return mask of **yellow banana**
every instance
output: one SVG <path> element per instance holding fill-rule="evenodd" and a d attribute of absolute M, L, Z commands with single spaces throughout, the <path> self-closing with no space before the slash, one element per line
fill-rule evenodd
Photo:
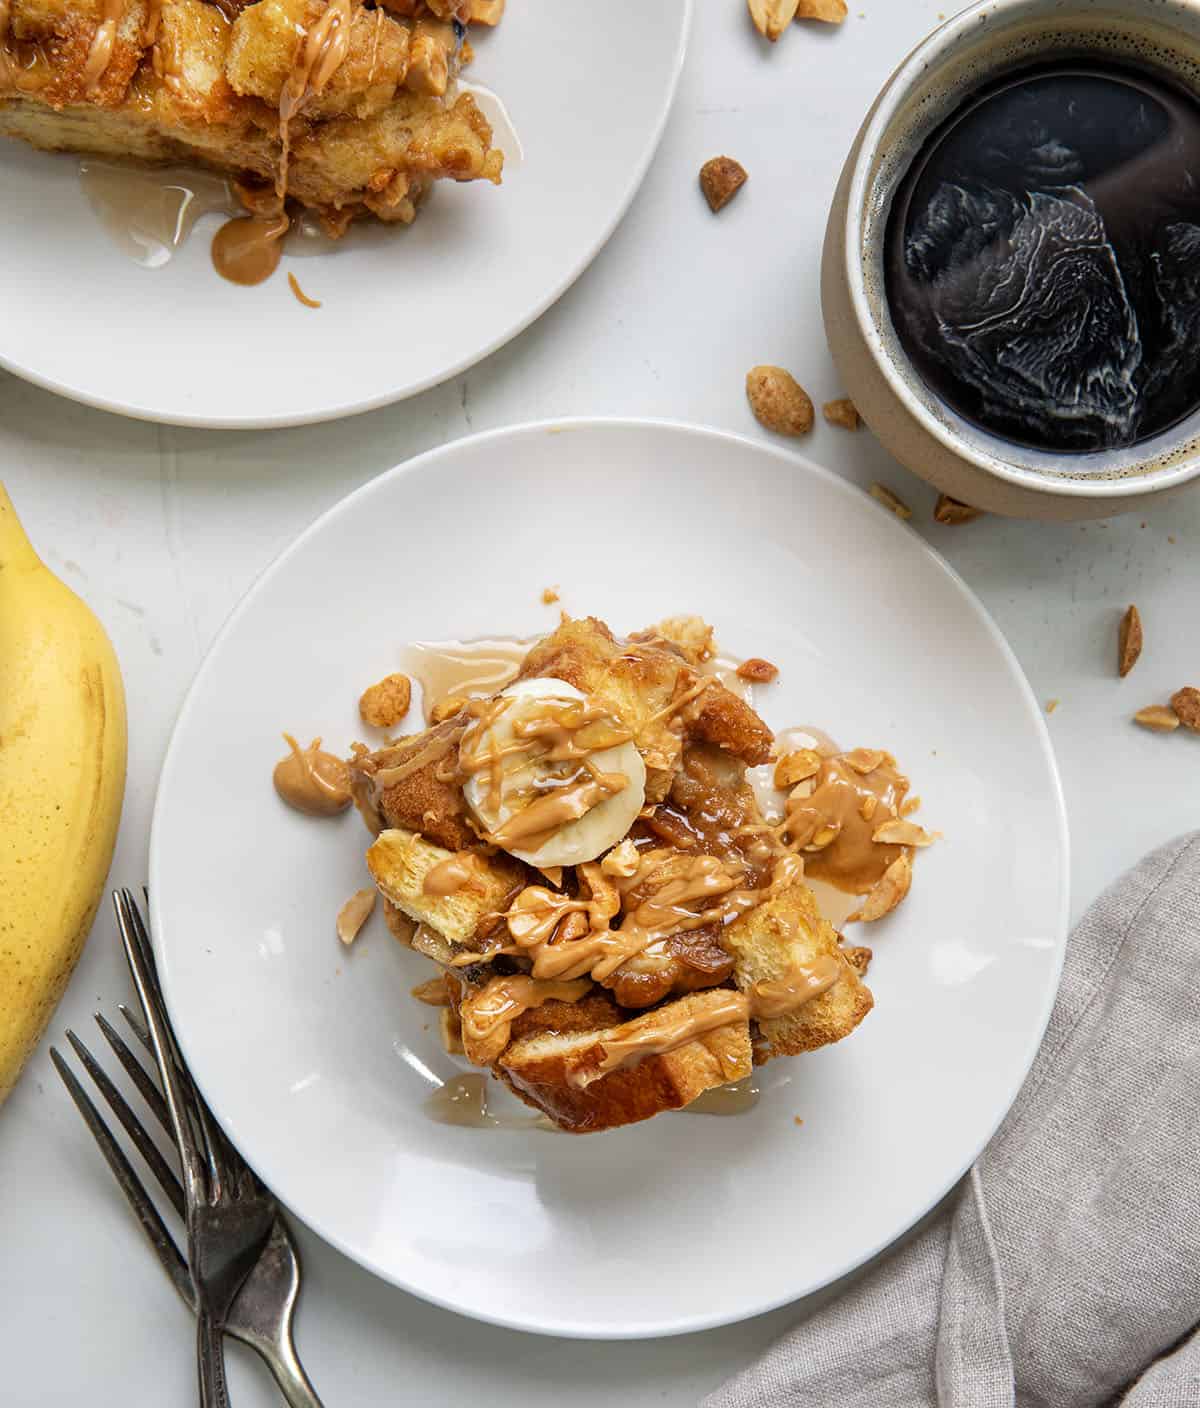
<path fill-rule="evenodd" d="M 4 487 L 0 483 L 0 1104 L 5 1099 L 51 1016 L 83 947 L 103 890 L 117 834 L 124 789 L 126 757 L 125 701 L 119 666 L 108 636 L 87 606 L 43 565 L 25 535 Z"/>

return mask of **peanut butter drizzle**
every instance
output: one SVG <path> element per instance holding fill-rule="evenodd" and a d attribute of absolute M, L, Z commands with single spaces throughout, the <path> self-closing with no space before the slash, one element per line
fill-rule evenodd
<path fill-rule="evenodd" d="M 540 637 L 523 639 L 490 638 L 471 641 L 413 642 L 404 653 L 402 669 L 421 684 L 425 719 L 429 724 L 434 707 L 454 698 L 467 699 L 495 694 L 514 680 L 528 652 Z"/>
<path fill-rule="evenodd" d="M 550 1000 L 572 1003 L 583 997 L 592 985 L 588 980 L 564 981 L 544 981 L 524 975 L 493 978 L 478 992 L 468 994 L 461 1003 L 460 1012 L 465 1047 L 475 1064 L 488 1064 L 497 1058 L 510 1041 L 512 1024 L 521 1014 Z"/>
<path fill-rule="evenodd" d="M 508 851 L 518 847 L 535 852 L 562 826 L 583 816 L 602 802 L 622 791 L 628 784 L 628 779 L 622 772 L 604 773 L 585 763 L 589 773 L 587 780 L 557 789 L 539 798 L 512 815 L 504 824 L 489 835 L 489 840 Z"/>
<path fill-rule="evenodd" d="M 278 266 L 282 252 L 282 240 L 290 225 L 288 215 L 282 211 L 275 215 L 237 217 L 226 222 L 214 235 L 211 248 L 212 263 L 218 273 L 229 281 L 245 286 L 257 285 L 269 277 Z"/>
<path fill-rule="evenodd" d="M 552 790 L 523 806 L 487 838 L 510 851 L 515 844 L 534 851 L 561 826 L 580 817 L 629 785 L 624 773 L 602 773 L 591 755 L 629 742 L 633 735 L 615 721 L 605 705 L 590 697 L 582 701 L 548 698 L 534 701 L 513 724 L 513 738 L 503 744 L 488 736 L 499 717 L 518 701 L 510 696 L 489 701 L 472 701 L 467 710 L 476 717 L 464 734 L 459 753 L 459 767 L 466 777 L 486 771 L 489 775 L 489 808 L 496 813 L 504 799 L 505 759 L 517 759 L 519 767 L 535 761 L 556 765 L 581 764 L 572 774 L 563 767 L 561 781 L 547 784 Z"/>
<path fill-rule="evenodd" d="M 713 990 L 714 998 L 698 1011 L 679 1012 L 679 1002 L 634 1019 L 617 1028 L 613 1037 L 603 1041 L 604 1055 L 598 1067 L 570 1074 L 571 1084 L 585 1085 L 612 1070 L 652 1055 L 665 1054 L 709 1032 L 742 1020 L 773 1020 L 793 1012 L 834 985 L 843 974 L 843 961 L 830 955 L 820 955 L 810 963 L 796 962 L 778 979 L 755 983 L 748 992 Z"/>
<path fill-rule="evenodd" d="M 455 894 L 481 878 L 479 855 L 474 852 L 460 851 L 432 867 L 425 875 L 422 884 L 422 892 L 426 895 L 437 897 L 447 897 Z"/>
<path fill-rule="evenodd" d="M 317 738 L 303 751 L 293 736 L 285 732 L 283 736 L 291 752 L 275 766 L 273 777 L 275 790 L 284 802 L 295 809 L 311 816 L 326 817 L 337 815 L 348 807 L 352 801 L 349 771 L 345 761 L 320 749 L 321 738 Z"/>
<path fill-rule="evenodd" d="M 864 774 L 845 760 L 861 757 L 867 749 L 826 758 L 812 782 L 811 795 L 790 797 L 780 835 L 790 849 L 803 849 L 821 841 L 831 829 L 834 833 L 829 842 L 805 854 L 806 873 L 847 893 L 862 894 L 870 891 L 904 847 L 872 841 L 873 834 L 885 821 L 898 816 L 909 786 L 908 779 L 899 773 L 891 756 L 884 753 L 878 765 Z"/>
<path fill-rule="evenodd" d="M 293 118 L 300 115 L 307 104 L 321 94 L 348 51 L 354 0 L 329 0 L 326 8 L 311 29 L 303 32 L 291 70 L 281 89 L 279 104 L 280 160 L 276 175 L 275 188 L 281 211 L 286 196 L 290 156 L 290 125 Z"/>
<path fill-rule="evenodd" d="M 288 272 L 288 284 L 295 298 L 305 307 L 311 309 L 320 309 L 323 301 L 312 298 L 305 294 L 295 276 L 294 272 Z"/>
<path fill-rule="evenodd" d="M 704 676 L 661 709 L 648 717 L 643 723 L 642 731 L 654 723 L 664 719 L 673 719 L 709 689 L 721 682 L 714 676 Z"/>
<path fill-rule="evenodd" d="M 119 22 L 125 10 L 125 0 L 105 0 L 105 4 L 102 19 L 93 37 L 82 73 L 85 90 L 89 96 L 94 94 L 102 81 L 112 59 Z"/>
<path fill-rule="evenodd" d="M 570 979 L 587 975 L 602 983 L 624 963 L 669 936 L 715 923 L 723 925 L 794 883 L 803 873 L 802 863 L 792 855 L 777 859 L 771 881 L 762 889 L 738 888 L 739 875 L 734 875 L 718 857 L 698 855 L 688 857 L 686 866 L 643 899 L 635 893 L 673 851 L 644 851 L 634 875 L 611 881 L 594 862 L 576 867 L 592 897 L 576 899 L 535 885 L 523 889 L 505 915 L 513 945 L 498 951 L 530 957 L 534 977 Z M 577 913 L 586 919 L 587 927 L 578 937 L 564 939 L 558 926 Z M 621 912 L 623 896 L 634 893 L 634 906 L 615 931 L 610 922 Z M 697 910 L 688 907 L 698 900 L 715 902 Z"/>
<path fill-rule="evenodd" d="M 396 784 L 431 764 L 439 762 L 458 747 L 462 732 L 448 729 L 445 734 L 426 743 L 402 763 L 380 768 L 372 775 L 372 781 L 376 789 L 383 789 Z"/>
<path fill-rule="evenodd" d="M 241 285 L 255 285 L 267 279 L 277 269 L 282 253 L 282 241 L 292 224 L 285 208 L 291 146 L 290 124 L 313 98 L 321 94 L 348 52 L 355 0 L 331 0 L 311 29 L 302 32 L 293 66 L 281 89 L 279 105 L 280 158 L 276 173 L 274 209 L 229 221 L 213 236 L 212 261 L 219 275 Z"/>

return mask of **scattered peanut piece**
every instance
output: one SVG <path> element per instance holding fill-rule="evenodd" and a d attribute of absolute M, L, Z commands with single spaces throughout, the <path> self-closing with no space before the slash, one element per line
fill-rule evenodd
<path fill-rule="evenodd" d="M 1121 678 L 1126 677 L 1137 662 L 1143 647 L 1143 631 L 1137 606 L 1131 604 L 1122 617 L 1119 628 L 1118 652 L 1118 671 Z"/>
<path fill-rule="evenodd" d="M 882 750 L 863 748 L 857 748 L 842 755 L 842 760 L 850 767 L 861 774 L 867 775 L 874 771 L 882 764 L 886 755 Z"/>
<path fill-rule="evenodd" d="M 1153 705 L 1142 708 L 1134 714 L 1133 720 L 1144 728 L 1160 732 L 1168 732 L 1176 730 L 1180 723 L 1179 717 L 1172 708 L 1160 705 Z"/>
<path fill-rule="evenodd" d="M 560 600 L 559 592 L 556 587 L 545 587 L 541 594 L 541 600 L 544 605 L 550 605 L 556 603 Z"/>
<path fill-rule="evenodd" d="M 796 15 L 801 0 L 748 0 L 748 7 L 751 18 L 758 32 L 774 44 Z"/>
<path fill-rule="evenodd" d="M 1045 705 L 1045 712 L 1049 715 L 1053 714 L 1058 707 L 1061 701 L 1057 698 L 1050 698 Z"/>
<path fill-rule="evenodd" d="M 861 909 L 847 918 L 845 922 L 872 922 L 881 918 L 896 908 L 906 896 L 910 889 L 912 877 L 912 867 L 909 851 L 904 851 L 888 868 L 867 897 Z"/>
<path fill-rule="evenodd" d="M 903 817 L 908 817 L 917 811 L 920 807 L 921 803 L 921 799 L 919 795 L 914 795 L 907 798 L 900 806 L 900 815 Z"/>
<path fill-rule="evenodd" d="M 832 824 L 820 828 L 803 848 L 807 852 L 816 852 L 822 850 L 833 842 L 840 833 L 841 828 L 839 824 Z"/>
<path fill-rule="evenodd" d="M 353 943 L 375 907 L 377 892 L 374 888 L 359 890 L 343 904 L 337 916 L 336 929 L 338 937 L 342 944 L 348 947 Z"/>
<path fill-rule="evenodd" d="M 738 678 L 755 683 L 771 683 L 778 677 L 779 672 L 778 668 L 770 662 L 758 657 L 752 657 L 741 662 L 735 672 Z"/>
<path fill-rule="evenodd" d="M 911 508 L 889 489 L 878 483 L 871 483 L 869 490 L 869 495 L 903 520 L 909 520 L 913 514 Z"/>
<path fill-rule="evenodd" d="M 800 749 L 784 756 L 777 762 L 773 776 L 774 786 L 780 790 L 787 790 L 812 777 L 819 771 L 822 761 L 820 754 L 811 749 Z"/>
<path fill-rule="evenodd" d="M 468 701 L 465 697 L 455 696 L 450 696 L 436 703 L 430 711 L 430 720 L 432 724 L 436 724 L 454 716 L 461 711 Z"/>
<path fill-rule="evenodd" d="M 872 842 L 919 847 L 927 847 L 940 837 L 938 833 L 929 833 L 916 823 L 901 819 L 893 819 L 886 822 L 876 829 L 872 836 Z"/>
<path fill-rule="evenodd" d="M 401 721 L 408 712 L 411 701 L 411 682 L 405 674 L 396 673 L 387 676 L 364 691 L 359 701 L 359 710 L 362 720 L 372 727 L 389 728 Z"/>
<path fill-rule="evenodd" d="M 639 854 L 633 841 L 626 838 L 606 854 L 601 862 L 601 870 L 604 875 L 611 877 L 629 878 L 637 872 L 640 863 Z"/>
<path fill-rule="evenodd" d="M 814 20 L 839 25 L 846 19 L 848 10 L 845 0 L 799 0 L 795 20 Z"/>
<path fill-rule="evenodd" d="M 411 988 L 411 996 L 417 1000 L 430 1006 L 441 1007 L 450 1006 L 451 996 L 447 980 L 444 975 L 439 975 Z"/>
<path fill-rule="evenodd" d="M 959 525 L 972 521 L 983 514 L 982 510 L 944 494 L 940 494 L 935 506 L 933 514 L 935 521 L 948 525 Z"/>
<path fill-rule="evenodd" d="M 814 418 L 813 404 L 807 393 L 798 384 L 789 372 L 777 366 L 760 365 L 751 369 L 746 378 L 746 393 L 755 416 L 764 427 L 782 435 L 800 436 L 811 432 Z"/>
<path fill-rule="evenodd" d="M 1185 686 L 1176 691 L 1171 697 L 1170 705 L 1182 725 L 1192 731 L 1200 732 L 1200 689 L 1190 686 Z"/>
<path fill-rule="evenodd" d="M 861 419 L 852 401 L 847 398 L 841 398 L 824 403 L 822 410 L 825 420 L 829 423 L 851 431 L 857 430 L 861 423 Z"/>
<path fill-rule="evenodd" d="M 716 214 L 735 196 L 747 179 L 747 172 L 737 161 L 727 156 L 719 156 L 706 161 L 700 169 L 699 184 L 711 211 Z"/>

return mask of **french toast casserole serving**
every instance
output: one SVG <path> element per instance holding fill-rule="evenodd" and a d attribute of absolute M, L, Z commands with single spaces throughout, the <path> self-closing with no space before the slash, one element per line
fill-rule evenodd
<path fill-rule="evenodd" d="M 819 908 L 809 881 L 852 898 L 838 922 L 876 920 L 894 908 L 909 890 L 914 850 L 934 839 L 908 817 L 916 804 L 890 755 L 870 748 L 841 752 L 822 737 L 775 736 L 743 696 L 746 679 L 768 680 L 776 671 L 766 660 L 745 661 L 737 674 L 716 657 L 712 631 L 697 617 L 672 618 L 622 641 L 600 620 L 563 618 L 556 631 L 530 644 L 517 643 L 507 675 L 447 695 L 425 679 L 427 728 L 374 747 L 356 743 L 345 765 L 344 782 L 374 836 L 365 858 L 393 934 L 434 961 L 438 972 L 413 994 L 442 1009 L 443 1038 L 565 1131 L 597 1132 L 686 1106 L 705 1091 L 747 1078 L 756 1064 L 813 1050 L 848 1036 L 874 1005 L 863 979 L 871 950 L 847 944 Z M 365 721 L 390 725 L 408 709 L 409 680 L 398 674 L 367 691 L 360 706 Z"/>
<path fill-rule="evenodd" d="M 0 133 L 25 139 L 36 147 L 146 162 L 195 164 L 230 176 L 243 203 L 254 215 L 282 214 L 284 198 L 316 212 L 327 232 L 336 237 L 359 215 L 408 224 L 434 180 L 499 181 L 504 159 L 471 92 L 457 91 L 456 74 L 470 56 L 469 23 L 496 24 L 505 0 L 0 0 Z"/>

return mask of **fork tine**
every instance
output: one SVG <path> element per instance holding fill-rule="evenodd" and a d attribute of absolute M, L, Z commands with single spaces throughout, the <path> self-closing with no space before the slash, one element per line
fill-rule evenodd
<path fill-rule="evenodd" d="M 195 1203 L 205 1199 L 202 1165 L 194 1134 L 187 1115 L 190 1091 L 175 1063 L 169 1023 L 158 988 L 145 930 L 131 893 L 126 889 L 114 891 L 113 900 L 123 944 L 147 1024 L 176 1143 L 179 1149 L 188 1203 Z"/>
<path fill-rule="evenodd" d="M 84 1044 L 71 1029 L 67 1029 L 66 1037 L 89 1075 L 154 1175 L 159 1184 L 181 1217 L 185 1215 L 184 1195 L 179 1181 L 121 1094 Z"/>
<path fill-rule="evenodd" d="M 143 1066 L 118 1033 L 101 1013 L 96 1012 L 95 1019 L 111 1048 L 125 1070 L 137 1087 L 142 1097 L 168 1134 L 173 1134 L 168 1110 L 160 1092 Z"/>
<path fill-rule="evenodd" d="M 194 1292 L 187 1266 L 155 1207 L 124 1154 L 86 1093 L 57 1049 L 51 1046 L 50 1055 L 55 1067 L 122 1190 L 166 1273 L 185 1303 L 194 1308 Z"/>
<path fill-rule="evenodd" d="M 186 1216 L 184 1193 L 180 1182 L 127 1103 L 80 1039 L 69 1028 L 66 1035 L 79 1058 L 149 1166 L 180 1217 Z M 97 1022 L 118 1057 L 169 1136 L 173 1135 L 165 1103 L 150 1078 L 117 1033 L 100 1013 L 95 1013 Z"/>
<path fill-rule="evenodd" d="M 155 1055 L 153 1042 L 149 1033 L 129 1007 L 124 1004 L 118 1004 L 118 1008 L 139 1041 L 152 1057 Z M 189 1108 L 184 1110 L 184 1115 L 188 1120 L 197 1149 L 201 1147 L 202 1134 L 199 1128 L 197 1118 L 192 1110 Z M 165 1101 L 162 1101 L 163 1112 L 162 1117 L 167 1130 L 174 1138 L 174 1133 Z M 130 1060 L 137 1061 L 125 1047 Z M 117 1041 L 121 1039 L 114 1033 Z M 174 1051 L 173 1041 L 170 1048 Z M 179 1069 L 177 1060 L 175 1069 Z M 122 1057 L 123 1064 L 126 1058 Z"/>
<path fill-rule="evenodd" d="M 126 1004 L 118 1004 L 118 1009 L 143 1047 L 153 1056 L 153 1045 L 149 1033 L 143 1024 Z"/>
<path fill-rule="evenodd" d="M 231 1180 L 228 1158 L 228 1147 L 181 1057 L 168 1018 L 165 1022 L 167 1040 L 184 1092 L 198 1146 L 207 1167 L 210 1199 L 214 1202 L 220 1198 L 225 1187 Z M 159 1009 L 166 1016 L 148 933 L 139 907 L 129 892 L 125 891 L 136 938 Z M 148 903 L 148 890 L 143 886 L 143 893 Z"/>

